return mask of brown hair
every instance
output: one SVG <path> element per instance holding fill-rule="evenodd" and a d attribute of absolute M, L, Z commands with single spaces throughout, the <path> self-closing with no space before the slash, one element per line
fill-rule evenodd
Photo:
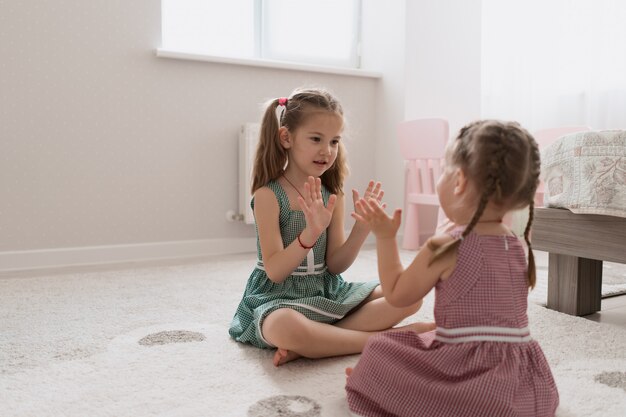
<path fill-rule="evenodd" d="M 310 88 L 306 89 L 296 89 L 288 99 L 280 115 L 280 124 L 276 112 L 280 99 L 274 99 L 268 103 L 261 123 L 260 136 L 256 152 L 252 176 L 252 193 L 264 186 L 270 181 L 280 178 L 288 161 L 287 152 L 280 143 L 279 134 L 279 128 L 285 126 L 291 133 L 297 129 L 311 112 L 325 111 L 334 113 L 343 118 L 343 109 L 337 99 L 330 93 L 322 89 Z M 335 163 L 320 177 L 323 185 L 327 187 L 331 193 L 337 194 L 342 193 L 344 180 L 348 173 L 345 147 L 340 141 Z"/>
<path fill-rule="evenodd" d="M 470 182 L 481 194 L 473 217 L 459 238 L 436 249 L 431 259 L 431 263 L 448 252 L 457 248 L 461 240 L 471 232 L 481 217 L 486 206 L 490 202 L 507 209 L 514 209 L 529 206 L 529 218 L 524 233 L 524 238 L 528 246 L 528 286 L 533 289 L 536 281 L 536 272 L 534 258 L 529 237 L 533 219 L 534 197 L 539 180 L 540 164 L 540 155 L 537 143 L 529 133 L 517 123 L 485 120 L 471 123 L 462 128 L 451 147 L 447 162 L 453 166 L 461 168 Z"/>

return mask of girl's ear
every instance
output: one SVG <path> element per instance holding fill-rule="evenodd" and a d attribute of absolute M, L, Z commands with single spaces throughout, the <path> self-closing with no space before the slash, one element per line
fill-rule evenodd
<path fill-rule="evenodd" d="M 463 170 L 461 168 L 457 168 L 456 172 L 455 173 L 455 179 L 454 194 L 456 195 L 460 195 L 464 193 L 467 187 L 468 182 Z"/>
<path fill-rule="evenodd" d="M 280 142 L 283 147 L 283 148 L 287 149 L 291 148 L 292 144 L 292 139 L 289 130 L 285 127 L 284 126 L 279 128 L 279 136 Z"/>

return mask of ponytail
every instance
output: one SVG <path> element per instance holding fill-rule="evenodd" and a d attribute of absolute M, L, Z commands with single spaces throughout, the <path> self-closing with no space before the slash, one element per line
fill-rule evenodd
<path fill-rule="evenodd" d="M 274 99 L 268 105 L 263 117 L 260 129 L 260 135 L 256 151 L 252 175 L 252 184 L 251 191 L 253 195 L 256 190 L 266 185 L 270 181 L 278 177 L 282 172 L 287 160 L 287 154 L 284 148 L 280 144 L 279 129 L 280 128 L 276 113 L 277 108 L 281 99 Z"/>

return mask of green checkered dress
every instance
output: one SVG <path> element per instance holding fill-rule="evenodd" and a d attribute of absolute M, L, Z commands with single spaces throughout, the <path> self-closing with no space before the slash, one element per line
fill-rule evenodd
<path fill-rule="evenodd" d="M 341 276 L 330 273 L 327 269 L 325 259 L 327 234 L 325 230 L 307 256 L 296 270 L 280 284 L 270 281 L 264 269 L 259 241 L 257 237 L 257 247 L 258 259 L 256 267 L 249 278 L 241 301 L 231 323 L 229 331 L 230 336 L 240 342 L 249 343 L 260 348 L 274 348 L 261 334 L 261 323 L 267 315 L 279 308 L 291 308 L 301 313 L 311 320 L 331 324 L 340 320 L 365 299 L 379 283 L 377 281 L 348 283 L 344 281 Z M 306 225 L 303 211 L 291 210 L 288 198 L 284 190 L 276 180 L 266 185 L 275 193 L 280 207 L 279 222 L 284 248 L 292 243 Z M 330 192 L 322 186 L 323 201 L 327 204 Z"/>

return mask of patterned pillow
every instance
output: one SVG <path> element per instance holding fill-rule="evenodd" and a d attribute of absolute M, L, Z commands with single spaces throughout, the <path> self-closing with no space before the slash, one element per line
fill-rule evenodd
<path fill-rule="evenodd" d="M 575 213 L 586 213 L 626 217 L 626 130 L 612 130 L 611 131 L 581 132 L 567 135 L 560 138 L 542 151 L 542 160 L 541 175 L 545 185 L 544 202 L 545 207 L 566 208 Z"/>

